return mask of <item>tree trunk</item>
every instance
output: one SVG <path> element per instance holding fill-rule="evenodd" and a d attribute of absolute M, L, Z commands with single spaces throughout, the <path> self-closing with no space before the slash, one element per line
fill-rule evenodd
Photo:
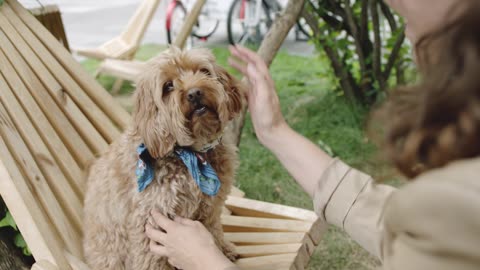
<path fill-rule="evenodd" d="M 28 269 L 26 264 L 23 261 L 19 250 L 14 247 L 8 240 L 7 233 L 4 232 L 7 230 L 1 230 L 0 233 L 0 270 L 23 270 Z"/>
<path fill-rule="evenodd" d="M 269 67 L 292 27 L 294 26 L 303 8 L 304 0 L 290 0 L 280 16 L 276 19 L 271 28 L 266 35 L 259 48 L 258 53 L 264 60 Z"/>
<path fill-rule="evenodd" d="M 313 32 L 315 37 L 318 37 L 320 42 L 324 49 L 326 54 L 330 61 L 334 72 L 336 76 L 339 80 L 340 85 L 344 92 L 346 97 L 350 100 L 354 102 L 363 99 L 359 87 L 356 83 L 350 71 L 346 67 L 336 49 L 329 45 L 326 39 L 322 38 L 322 33 L 318 25 L 318 20 L 313 10 L 305 10 L 301 13 L 303 17 L 311 28 Z"/>
<path fill-rule="evenodd" d="M 291 28 L 295 25 L 297 19 L 300 14 L 305 0 L 289 0 L 287 5 L 280 16 L 275 21 L 262 42 L 258 52 L 259 56 L 266 62 L 267 66 L 271 64 Z M 244 124 L 245 121 L 246 107 L 245 107 L 239 117 L 233 120 L 225 135 L 229 141 L 239 145 Z"/>

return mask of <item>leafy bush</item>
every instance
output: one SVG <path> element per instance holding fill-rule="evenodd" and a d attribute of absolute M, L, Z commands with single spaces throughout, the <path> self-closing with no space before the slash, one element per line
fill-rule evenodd
<path fill-rule="evenodd" d="M 313 40 L 319 51 L 323 52 L 329 59 L 333 70 L 332 75 L 336 77 L 337 84 L 349 99 L 366 104 L 371 104 L 387 94 L 386 90 L 390 85 L 406 83 L 405 74 L 407 65 L 412 62 L 409 56 L 409 45 L 405 43 L 404 23 L 401 18 L 391 11 L 383 0 L 309 0 L 302 15 L 312 29 L 313 35 Z"/>

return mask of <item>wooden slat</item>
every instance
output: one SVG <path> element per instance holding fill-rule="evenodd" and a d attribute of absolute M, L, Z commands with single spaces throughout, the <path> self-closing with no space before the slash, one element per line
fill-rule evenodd
<path fill-rule="evenodd" d="M 39 134 L 49 147 L 51 153 L 53 153 L 57 161 L 61 166 L 62 170 L 68 177 L 70 182 L 75 188 L 78 194 L 79 195 L 83 194 L 83 182 L 81 177 L 83 173 L 79 166 L 76 162 L 51 125 L 31 96 L 17 77 L 13 75 L 10 79 L 15 81 L 15 93 L 17 97 L 13 94 L 3 80 L 2 81 L 0 96 L 2 99 L 10 101 L 5 104 L 8 111 L 19 110 L 23 108 L 23 111 L 27 112 L 37 130 L 43 130 Z M 3 61 L 0 65 L 0 71 L 4 70 L 2 63 L 7 64 Z M 26 121 L 25 119 L 20 119 L 19 123 Z M 0 30 L 0 39 L 2 38 L 3 34 Z M 21 101 L 22 105 L 16 100 L 17 98 Z M 3 53 L 0 49 L 0 54 L 3 55 Z M 5 68 L 10 69 L 7 65 Z M 2 57 L 2 59 L 6 59 L 6 57 Z M 16 116 L 15 112 L 13 115 Z"/>
<path fill-rule="evenodd" d="M 310 261 L 311 254 L 308 253 L 306 245 L 302 244 L 283 244 L 281 245 L 265 245 L 257 246 L 259 245 L 251 246 L 246 246 L 236 247 L 236 251 L 237 251 L 241 258 L 252 258 L 262 256 L 268 256 L 280 254 L 296 254 L 295 258 L 292 265 L 289 265 L 290 269 L 305 269 Z"/>
<path fill-rule="evenodd" d="M 226 203 L 227 208 L 231 210 L 234 215 L 249 216 L 256 217 L 279 218 L 284 218 L 302 220 L 314 222 L 318 219 L 318 216 L 312 211 L 307 210 L 283 205 L 265 202 L 243 198 L 232 196 L 228 196 Z"/>
<path fill-rule="evenodd" d="M 308 236 L 303 232 L 225 232 L 224 235 L 225 239 L 238 245 L 243 245 L 266 244 L 278 244 L 299 243 L 303 243 L 306 236 L 308 239 Z"/>
<path fill-rule="evenodd" d="M 134 14 L 129 21 L 125 30 L 121 33 L 120 37 L 124 40 L 133 45 L 136 46 L 140 45 L 140 43 L 145 33 L 147 28 L 151 21 L 160 2 L 160 0 L 143 0 L 139 7 L 137 9 Z"/>
<path fill-rule="evenodd" d="M 312 226 L 312 222 L 299 221 L 295 220 L 275 219 L 265 218 L 245 217 L 222 215 L 221 219 L 223 227 L 225 232 L 263 232 L 268 231 L 273 232 L 277 231 L 278 232 L 284 231 L 285 232 L 309 232 Z"/>
<path fill-rule="evenodd" d="M 296 243 L 294 244 L 286 244 L 264 245 L 258 245 L 240 246 L 236 246 L 235 251 L 239 254 L 240 258 L 256 257 L 261 256 L 280 254 L 291 253 L 296 253 L 304 246 L 300 243 Z"/>
<path fill-rule="evenodd" d="M 103 44 L 99 47 L 95 48 L 80 48 L 74 49 L 76 53 L 83 56 L 100 60 L 111 59 L 109 58 L 116 59 L 131 59 L 132 57 L 138 49 L 138 47 L 134 45 L 128 44 L 125 41 L 118 37 L 117 37 Z"/>
<path fill-rule="evenodd" d="M 102 50 L 99 49 L 101 48 L 75 48 L 74 51 L 76 54 L 89 58 L 97 59 L 98 60 L 102 60 L 108 58 L 108 55 Z"/>
<path fill-rule="evenodd" d="M 36 101 L 34 103 L 39 105 L 44 113 L 55 128 L 57 133 L 61 136 L 63 141 L 73 153 L 76 160 L 80 162 L 81 166 L 86 166 L 93 157 L 89 148 L 80 137 L 63 113 L 54 102 L 49 94 L 45 91 L 43 86 L 32 73 L 31 69 L 20 56 L 6 37 L 3 31 L 0 28 L 0 48 L 4 53 L 0 62 L 0 72 L 8 79 L 12 89 L 15 89 L 16 95 L 23 95 L 18 99 L 23 101 L 23 97 L 29 99 L 28 96 L 33 96 Z M 23 82 L 18 78 L 18 71 L 11 65 L 9 60 L 7 60 L 7 56 L 16 64 L 16 68 L 20 70 L 20 73 L 31 74 L 29 81 L 30 87 L 26 88 Z M 28 111 L 33 109 L 37 115 L 40 111 L 36 111 L 38 106 L 31 103 L 25 109 Z M 0 22 L 4 17 L 0 13 Z"/>
<path fill-rule="evenodd" d="M 126 111 L 117 104 L 111 95 L 100 86 L 90 74 L 88 74 L 78 62 L 74 60 L 67 50 L 60 44 L 55 39 L 38 21 L 15 0 L 5 0 L 7 2 L 16 14 L 44 45 L 55 58 L 59 61 L 62 66 L 75 80 L 88 95 L 107 115 L 117 125 L 122 129 L 126 128 L 130 122 L 131 117 Z"/>
<path fill-rule="evenodd" d="M 99 65 L 98 72 L 102 74 L 107 74 L 119 78 L 131 81 L 135 81 L 140 73 L 146 66 L 144 62 L 135 61 L 131 61 L 112 59 L 106 59 Z"/>
<path fill-rule="evenodd" d="M 232 186 L 231 190 L 229 195 L 231 196 L 240 197 L 244 197 L 245 195 L 245 193 L 241 190 L 238 188 L 234 186 Z"/>
<path fill-rule="evenodd" d="M 224 206 L 222 208 L 222 214 L 225 215 L 230 215 L 233 213 L 231 211 Z"/>
<path fill-rule="evenodd" d="M 0 194 L 9 208 L 10 212 L 28 245 L 33 255 L 36 260 L 46 260 L 54 262 L 62 269 L 71 269 L 63 254 L 63 246 L 60 241 L 58 235 L 56 235 L 49 222 L 29 188 L 29 184 L 23 176 L 5 144 L 4 140 L 0 140 Z M 0 124 L 4 125 L 8 124 L 0 117 Z"/>
<path fill-rule="evenodd" d="M 103 151 L 107 148 L 108 144 L 98 132 L 102 134 L 107 141 L 111 141 L 119 135 L 119 131 L 113 125 L 109 118 L 98 108 L 70 77 L 38 40 L 13 12 L 7 4 L 2 9 L 2 13 L 7 17 L 10 22 L 4 20 L 0 20 L 0 26 L 15 46 L 24 59 L 28 59 L 28 64 L 45 86 L 58 105 L 71 120 L 77 130 L 88 144 L 98 153 Z M 51 74 L 56 74 L 54 78 Z M 12 25 L 16 25 L 14 29 Z"/>
<path fill-rule="evenodd" d="M 295 269 L 294 262 L 297 256 L 297 253 L 289 253 L 287 254 L 275 255 L 247 258 L 240 259 L 236 261 L 236 265 L 242 269 L 257 270 L 270 270 L 289 269 L 287 270 Z"/>
<path fill-rule="evenodd" d="M 225 239 L 233 243 L 237 246 L 248 245 L 262 245 L 285 244 L 295 244 L 299 243 L 305 246 L 307 251 L 309 255 L 312 255 L 315 249 L 315 245 L 307 233 L 301 232 L 225 232 L 224 235 Z"/>
<path fill-rule="evenodd" d="M 74 190 L 58 167 L 51 153 L 47 148 L 30 121 L 22 108 L 13 94 L 11 88 L 5 83 L 5 79 L 0 73 L 0 89 L 2 89 L 0 96 L 5 107 L 0 110 L 7 118 L 7 110 L 11 121 L 15 124 L 21 138 L 26 144 L 32 153 L 34 153 L 34 158 L 47 179 L 49 186 L 53 189 L 56 196 L 59 200 L 61 204 L 67 211 L 69 216 L 79 231 L 82 227 L 81 217 L 83 209 L 82 202 L 79 196 L 79 192 Z M 0 50 L 0 59 L 2 59 L 2 53 Z M 81 174 L 76 177 L 81 177 Z"/>
<path fill-rule="evenodd" d="M 194 24 L 196 23 L 202 9 L 202 8 L 207 0 L 196 0 L 195 3 L 186 16 L 181 28 L 174 41 L 173 40 L 173 45 L 179 48 L 184 48 L 186 41 L 190 35 L 192 31 Z"/>
<path fill-rule="evenodd" d="M 65 244 L 72 253 L 80 256 L 82 255 L 81 238 L 79 234 L 69 221 L 69 219 L 65 214 L 51 189 L 47 180 L 40 169 L 38 164 L 20 136 L 18 131 L 7 113 L 1 105 L 0 108 L 0 115 L 2 119 L 2 125 L 0 125 L 0 134 L 15 159 L 21 170 L 29 181 L 32 192 L 38 201 L 42 204 L 43 208 L 47 213 L 51 221 L 61 234 Z"/>

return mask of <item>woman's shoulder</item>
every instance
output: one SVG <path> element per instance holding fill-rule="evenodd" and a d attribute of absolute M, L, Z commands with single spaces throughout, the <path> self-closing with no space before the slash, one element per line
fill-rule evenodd
<path fill-rule="evenodd" d="M 446 209 L 450 209 L 459 207 L 464 208 L 473 208 L 478 211 L 480 204 L 480 158 L 471 159 L 454 162 L 444 167 L 427 172 L 419 176 L 392 195 L 387 204 L 386 211 L 390 210 L 396 212 L 401 211 L 413 214 L 423 215 L 425 210 L 434 211 L 440 211 L 438 207 L 446 207 Z"/>
<path fill-rule="evenodd" d="M 480 242 L 480 193 L 480 158 L 455 162 L 444 167 L 421 175 L 416 179 L 393 194 L 385 205 L 384 216 L 386 247 L 398 246 L 393 243 L 401 242 L 400 246 L 411 251 L 416 250 L 422 250 L 426 257 L 431 257 L 435 254 L 444 254 L 452 257 L 452 261 L 458 259 L 456 256 L 463 256 L 475 258 L 475 263 L 480 263 L 478 260 L 480 256 L 478 246 Z M 385 254 L 386 259 L 393 254 Z"/>
<path fill-rule="evenodd" d="M 422 186 L 429 183 L 434 182 L 439 182 L 443 183 L 447 185 L 452 184 L 456 184 L 451 182 L 452 180 L 464 183 L 470 182 L 478 184 L 479 181 L 473 181 L 478 178 L 480 169 L 480 157 L 475 158 L 460 160 L 452 162 L 445 166 L 444 167 L 432 170 L 420 175 L 412 181 L 412 186 Z"/>

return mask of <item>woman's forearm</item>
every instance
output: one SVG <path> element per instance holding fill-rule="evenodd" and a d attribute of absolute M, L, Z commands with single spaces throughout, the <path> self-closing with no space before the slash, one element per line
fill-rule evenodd
<path fill-rule="evenodd" d="M 285 123 L 278 127 L 268 135 L 258 136 L 263 145 L 269 149 L 279 160 L 282 164 L 295 179 L 310 196 L 313 196 L 317 183 L 323 173 L 331 162 L 332 158 L 316 145 L 292 129 Z"/>

